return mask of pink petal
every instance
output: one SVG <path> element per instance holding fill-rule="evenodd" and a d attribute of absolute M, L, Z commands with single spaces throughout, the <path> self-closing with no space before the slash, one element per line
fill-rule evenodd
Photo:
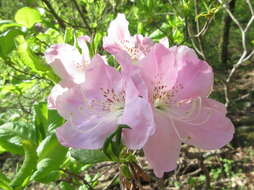
<path fill-rule="evenodd" d="M 103 45 L 104 49 L 111 53 L 118 51 L 120 49 L 121 49 L 120 43 L 131 38 L 128 28 L 128 22 L 126 19 L 124 14 L 118 14 L 115 20 L 111 21 L 111 22 L 108 29 L 108 36 L 104 37 L 103 40 Z"/>
<path fill-rule="evenodd" d="M 116 118 L 109 115 L 105 115 L 104 117 L 91 116 L 90 118 L 85 118 L 84 122 L 82 123 L 78 126 L 73 125 L 69 122 L 66 122 L 63 126 L 56 129 L 56 134 L 61 144 L 64 146 L 82 149 L 98 149 L 102 147 L 107 137 L 112 133 L 113 133 L 116 128 Z"/>
<path fill-rule="evenodd" d="M 194 120 L 190 122 L 184 122 L 175 120 L 175 124 L 180 136 L 184 142 L 193 145 L 197 146 L 201 148 L 210 150 L 211 149 L 215 149 L 220 148 L 231 141 L 233 137 L 234 131 L 234 127 L 232 123 L 225 115 L 225 111 L 220 103 L 216 103 L 216 101 L 204 98 L 203 105 L 200 113 L 198 117 Z M 208 105 L 212 103 L 212 106 Z"/>
<path fill-rule="evenodd" d="M 62 84 L 68 86 L 68 87 L 74 84 L 75 83 L 80 83 L 84 81 L 85 79 L 84 70 L 84 66 L 82 62 L 81 61 L 81 56 L 77 49 L 74 47 L 67 44 L 58 44 L 52 46 L 46 51 L 45 56 L 47 63 L 51 65 L 55 72 L 62 80 Z"/>
<path fill-rule="evenodd" d="M 63 88 L 60 84 L 56 84 L 51 90 L 51 91 L 48 97 L 48 108 L 51 109 L 56 109 L 56 99 L 64 93 L 67 89 L 68 88 Z"/>
<path fill-rule="evenodd" d="M 177 98 L 178 100 L 198 97 L 200 96 L 204 97 L 208 96 L 212 89 L 213 83 L 213 72 L 211 67 L 205 62 L 199 59 L 193 50 L 185 46 L 179 46 L 181 47 L 176 47 L 170 48 L 173 52 L 175 51 L 177 63 L 178 73 L 177 82 L 176 84 L 180 85 L 184 88 L 179 90 L 177 94 Z"/>
<path fill-rule="evenodd" d="M 142 98 L 136 97 L 137 98 L 132 98 L 125 106 L 123 114 L 121 118 L 120 119 L 119 124 L 123 124 L 127 125 L 132 128 L 130 129 L 124 129 L 123 136 L 123 141 L 126 146 L 131 149 L 138 149 L 142 148 L 147 141 L 147 140 L 154 132 L 154 123 L 153 114 L 151 106 L 147 101 Z"/>
<path fill-rule="evenodd" d="M 179 156 L 181 143 L 177 136 L 173 127 L 169 120 L 164 116 L 157 112 L 155 117 L 156 123 L 156 131 L 154 135 L 150 137 L 144 148 L 144 150 L 145 156 L 149 163 L 153 169 L 156 176 L 161 178 L 162 177 L 163 177 L 164 172 L 167 172 L 175 169 L 177 165 L 176 164 L 177 160 Z"/>
<path fill-rule="evenodd" d="M 84 62 L 86 64 L 90 63 L 90 57 L 89 50 L 87 45 L 87 41 L 89 44 L 91 41 L 90 37 L 85 35 L 86 36 L 82 36 L 78 38 L 78 42 L 79 46 L 82 50 L 82 62 Z"/>
<path fill-rule="evenodd" d="M 131 60 L 129 56 L 126 52 L 122 51 L 118 53 L 117 54 L 116 56 L 121 66 L 121 71 L 122 77 L 125 82 L 126 86 L 126 96 L 128 100 L 128 96 L 132 97 L 137 96 L 143 97 L 143 98 L 147 99 L 148 97 L 148 89 L 141 73 L 141 69 L 136 65 L 131 63 Z"/>
<path fill-rule="evenodd" d="M 155 44 L 157 45 L 154 45 L 150 52 L 145 58 L 140 61 L 140 67 L 141 67 L 144 78 L 147 82 L 148 86 L 152 87 L 154 86 L 156 82 L 160 81 L 162 83 L 159 85 L 166 85 L 169 89 L 173 87 L 175 84 L 177 73 L 175 62 L 175 54 L 167 48 L 160 44 Z"/>
<path fill-rule="evenodd" d="M 112 89 L 119 88 L 120 83 L 121 81 L 121 77 L 120 73 L 113 68 L 113 67 L 106 65 L 102 57 L 98 55 L 96 55 L 92 60 L 90 65 L 87 67 L 85 75 L 86 75 L 86 81 L 84 85 L 85 87 L 85 89 L 94 89 L 100 92 L 99 88 L 100 89 L 102 88 L 105 89 Z"/>
<path fill-rule="evenodd" d="M 212 108 L 222 113 L 226 114 L 227 112 L 225 105 L 215 100 L 207 98 L 203 98 L 203 104 L 204 104 L 208 107 Z"/>
<path fill-rule="evenodd" d="M 74 87 L 67 90 L 57 97 L 56 101 L 55 102 L 55 107 L 61 116 L 65 118 L 67 120 L 72 122 L 73 124 L 77 125 L 81 123 L 82 123 L 83 120 L 90 115 L 91 115 L 91 112 L 88 107 L 85 100 L 86 100 L 82 91 L 84 89 L 80 88 L 82 87 L 78 85 Z"/>
<path fill-rule="evenodd" d="M 151 39 L 147 37 L 143 37 L 143 36 L 139 34 L 134 36 L 136 45 L 138 48 L 143 54 L 142 56 L 141 54 L 141 58 L 142 58 L 149 53 L 154 44 L 154 43 Z"/>

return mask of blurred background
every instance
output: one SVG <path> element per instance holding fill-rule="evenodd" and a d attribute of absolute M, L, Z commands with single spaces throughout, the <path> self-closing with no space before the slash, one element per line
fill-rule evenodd
<path fill-rule="evenodd" d="M 140 162 L 146 173 L 151 176 L 149 180 L 141 181 L 144 189 L 187 189 L 254 190 L 254 63 L 254 0 L 133 0 L 129 1 L 125 0 L 0 0 L 0 126 L 0 189 L 6 190 L 13 189 L 8 185 L 10 180 L 16 176 L 24 160 L 29 160 L 32 169 L 28 171 L 17 189 L 37 190 L 48 189 L 85 189 L 120 189 L 119 182 L 116 175 L 117 167 L 109 163 L 99 164 L 74 159 L 67 153 L 67 149 L 58 144 L 52 131 L 64 122 L 53 110 L 47 110 L 46 100 L 51 89 L 59 79 L 45 62 L 43 55 L 46 49 L 55 43 L 68 43 L 72 45 L 76 43 L 76 38 L 85 34 L 95 40 L 89 45 L 91 56 L 97 52 L 108 55 L 110 64 L 115 64 L 114 58 L 109 56 L 102 48 L 102 39 L 106 34 L 109 22 L 115 18 L 118 13 L 124 13 L 129 21 L 129 28 L 132 35 L 137 33 L 150 37 L 156 42 L 167 36 L 170 46 L 179 45 L 187 45 L 195 49 L 200 58 L 207 61 L 213 68 L 215 73 L 215 85 L 211 97 L 225 104 L 228 110 L 228 115 L 236 126 L 236 132 L 232 143 L 220 150 L 208 152 L 184 145 L 179 165 L 176 171 L 168 173 L 160 180 L 156 179 L 142 157 L 142 152 L 138 153 Z M 39 152 L 45 145 L 47 150 L 42 153 L 38 159 L 27 158 L 27 151 Z"/>

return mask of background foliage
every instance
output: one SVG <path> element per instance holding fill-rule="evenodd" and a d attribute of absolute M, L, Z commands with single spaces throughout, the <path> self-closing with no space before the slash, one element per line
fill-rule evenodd
<path fill-rule="evenodd" d="M 63 190 L 76 189 L 119 189 L 119 181 L 114 171 L 108 171 L 108 166 L 115 167 L 107 163 L 103 165 L 98 165 L 96 160 L 107 161 L 105 155 L 98 157 L 101 152 L 96 153 L 87 151 L 70 151 L 58 143 L 53 130 L 65 122 L 55 111 L 47 109 L 46 100 L 51 88 L 59 79 L 45 62 L 43 55 L 46 49 L 51 45 L 57 43 L 67 43 L 75 45 L 77 36 L 90 35 L 95 40 L 90 44 L 91 56 L 97 52 L 108 54 L 102 50 L 102 38 L 106 33 L 109 22 L 119 13 L 125 13 L 130 23 L 131 34 L 140 33 L 157 41 L 164 37 L 168 37 L 170 46 L 183 44 L 194 48 L 201 58 L 211 64 L 215 72 L 215 87 L 211 96 L 227 105 L 230 117 L 236 126 L 236 135 L 231 145 L 219 151 L 209 153 L 189 147 L 183 147 L 183 154 L 177 171 L 169 173 L 159 183 L 153 176 L 148 182 L 140 180 L 143 185 L 154 189 L 158 188 L 179 189 L 252 189 L 254 181 L 253 145 L 254 135 L 253 129 L 254 125 L 254 65 L 254 24 L 253 1 L 247 0 L 216 1 L 209 0 L 116 0 L 0 0 L 0 112 L 0 189 L 8 190 L 15 189 L 48 189 L 56 187 Z M 142 166 L 146 167 L 142 159 L 142 153 L 137 152 Z M 114 59 L 109 57 L 110 64 L 115 64 Z M 144 169 L 150 174 L 150 170 Z"/>

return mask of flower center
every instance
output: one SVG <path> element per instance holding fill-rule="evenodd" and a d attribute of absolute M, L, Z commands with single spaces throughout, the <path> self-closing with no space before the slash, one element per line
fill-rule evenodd
<path fill-rule="evenodd" d="M 102 102 L 102 108 L 104 111 L 117 112 L 122 112 L 123 108 L 124 108 L 125 96 L 125 91 L 123 90 L 117 93 L 114 89 L 101 89 L 102 91 L 104 100 Z"/>
<path fill-rule="evenodd" d="M 120 42 L 124 50 L 128 53 L 132 60 L 137 61 L 139 56 L 141 52 L 140 52 L 139 48 L 135 47 L 129 40 L 123 40 Z"/>
<path fill-rule="evenodd" d="M 155 84 L 153 89 L 153 93 L 152 101 L 153 103 L 155 108 L 161 111 L 168 111 L 172 104 L 176 104 L 177 103 L 174 97 L 175 97 L 178 91 L 183 88 L 182 85 L 175 85 L 173 88 L 169 89 L 167 85 L 163 84 L 159 79 Z"/>

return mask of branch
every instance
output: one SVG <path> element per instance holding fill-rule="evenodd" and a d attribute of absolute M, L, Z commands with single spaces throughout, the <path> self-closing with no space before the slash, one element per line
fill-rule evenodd
<path fill-rule="evenodd" d="M 247 48 L 246 39 L 247 33 L 250 27 L 254 20 L 254 13 L 253 8 L 250 2 L 250 0 L 245 0 L 248 6 L 251 13 L 251 17 L 246 26 L 244 28 L 233 14 L 232 11 L 229 6 L 228 8 L 228 4 L 223 3 L 222 0 L 217 0 L 225 10 L 228 14 L 228 15 L 237 26 L 239 29 L 241 33 L 242 49 L 242 53 L 240 57 L 237 62 L 233 65 L 233 67 L 230 72 L 227 78 L 226 79 L 226 83 L 224 83 L 224 89 L 225 99 L 226 101 L 225 106 L 228 107 L 229 103 L 230 103 L 228 95 L 228 85 L 231 80 L 232 77 L 237 68 L 243 63 L 249 59 L 254 55 L 254 48 L 248 55 Z"/>
<path fill-rule="evenodd" d="M 201 55 L 204 60 L 206 60 L 206 59 L 203 47 L 202 40 L 200 35 L 197 35 L 197 38 L 199 46 L 200 52 L 202 53 Z M 201 33 L 200 28 L 199 21 L 197 18 L 196 25 L 196 31 L 198 34 Z M 195 11 L 195 15 L 198 15 L 198 5 L 197 0 L 194 0 Z"/>
<path fill-rule="evenodd" d="M 36 75 L 32 75 L 32 74 L 25 71 L 21 70 L 13 65 L 15 65 L 15 63 L 11 61 L 11 60 L 7 58 L 8 59 L 4 59 L 6 65 L 7 65 L 16 71 L 23 74 L 27 76 L 28 75 L 29 75 L 37 79 L 42 80 L 48 80 L 45 78 L 43 78 Z"/>
<path fill-rule="evenodd" d="M 200 35 L 204 35 L 208 28 L 208 27 L 212 20 L 212 18 L 208 18 L 207 20 L 200 31 L 195 35 L 193 36 L 195 37 L 199 37 Z"/>
<path fill-rule="evenodd" d="M 221 45 L 221 63 L 225 63 L 223 64 L 227 65 L 228 55 L 228 51 L 229 39 L 230 31 L 232 20 L 230 16 L 229 15 L 225 15 L 224 22 L 223 35 Z M 232 0 L 229 4 L 229 10 L 232 12 L 234 12 L 234 9 L 236 0 Z"/>
<path fill-rule="evenodd" d="M 86 27 L 89 31 L 90 32 L 92 32 L 91 27 L 90 29 L 89 23 L 88 23 L 86 18 L 85 18 L 84 14 L 81 10 L 76 0 L 71 0 L 76 8 L 82 20 Z"/>
<path fill-rule="evenodd" d="M 87 185 L 89 190 L 94 190 L 94 189 L 90 184 L 90 183 L 85 180 L 84 177 L 81 176 L 70 171 L 63 169 L 61 169 L 62 171 L 71 176 L 75 177 L 80 180 L 86 185 Z"/>
<path fill-rule="evenodd" d="M 187 33 L 190 38 L 192 45 L 196 52 L 202 57 L 203 57 L 203 53 L 200 51 L 196 45 L 194 40 L 192 36 L 193 36 L 191 31 L 192 29 L 191 30 L 191 26 L 192 25 L 188 24 L 187 20 L 185 20 L 186 24 L 186 27 Z"/>
<path fill-rule="evenodd" d="M 58 15 L 48 0 L 42 0 L 46 5 L 49 11 L 55 18 L 62 29 L 65 29 L 66 27 L 64 23 L 64 20 L 59 16 Z"/>
<path fill-rule="evenodd" d="M 223 3 L 222 0 L 218 0 L 218 1 L 226 11 L 235 24 L 237 25 L 241 33 L 242 43 L 242 47 L 243 49 L 241 57 L 239 59 L 236 64 L 233 65 L 233 67 L 230 72 L 226 80 L 227 83 L 229 83 L 231 79 L 232 76 L 236 70 L 242 63 L 250 58 L 253 54 L 252 51 L 248 56 L 247 53 L 246 34 L 254 20 L 254 13 L 253 8 L 249 0 L 246 0 L 247 5 L 248 4 L 251 14 L 252 15 L 245 28 L 243 27 L 233 14 L 231 10 L 229 9 L 228 5 Z"/>

